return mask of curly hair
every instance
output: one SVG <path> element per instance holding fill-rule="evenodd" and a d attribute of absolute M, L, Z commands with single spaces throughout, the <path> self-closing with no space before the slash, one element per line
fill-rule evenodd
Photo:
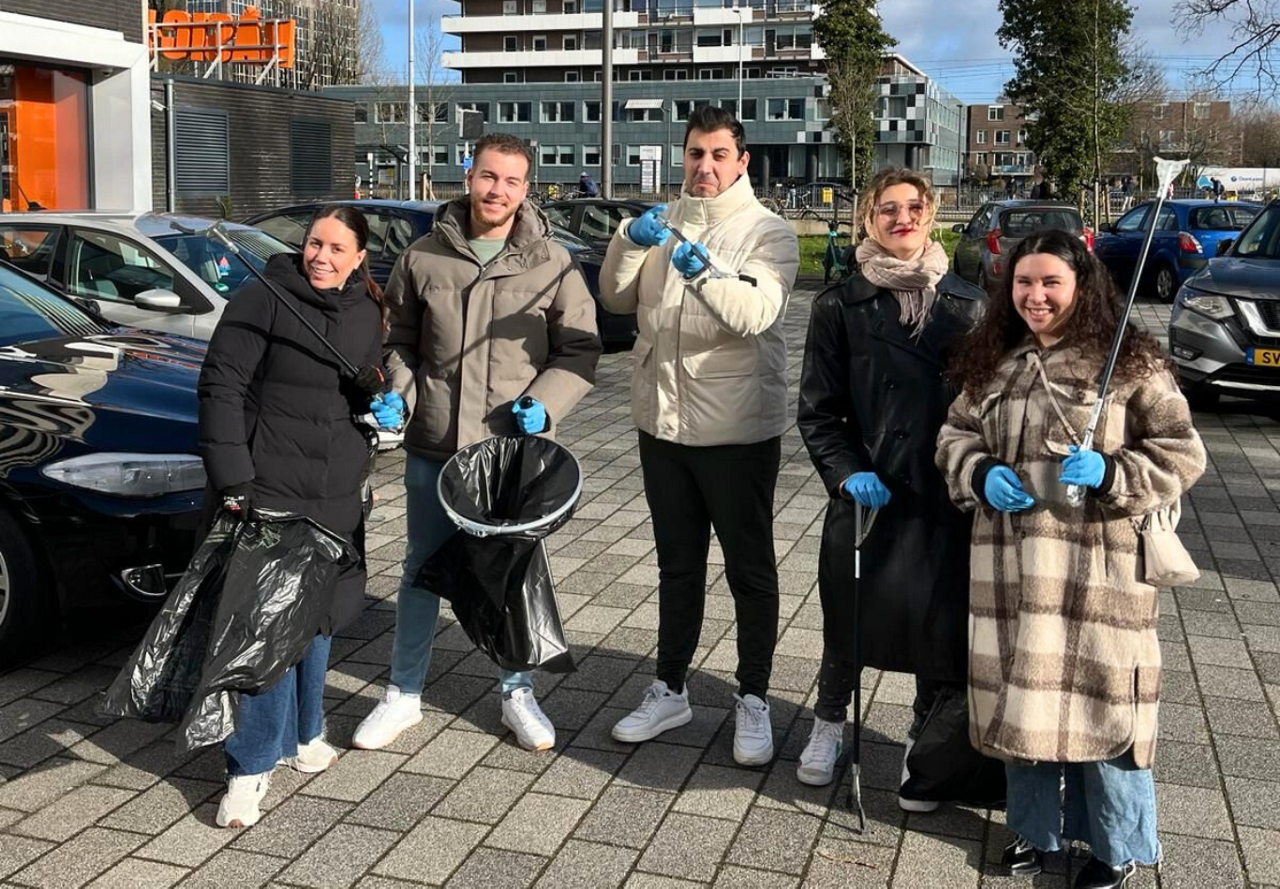
<path fill-rule="evenodd" d="M 1023 258 L 1035 254 L 1047 254 L 1059 258 L 1074 271 L 1076 276 L 1074 302 L 1066 318 L 1062 344 L 1080 349 L 1085 356 L 1102 364 L 1109 353 L 1122 310 L 1122 299 L 1107 270 L 1076 236 L 1060 230 L 1035 232 L 1021 241 L 1011 254 L 999 293 L 994 295 L 982 320 L 971 330 L 953 357 L 950 374 L 953 381 L 971 395 L 979 392 L 994 379 L 998 366 L 1008 352 L 1024 340 L 1030 331 L 1014 307 L 1013 296 L 1016 267 Z M 1156 338 L 1129 323 L 1113 376 L 1118 381 L 1139 379 L 1171 366 Z"/>
<path fill-rule="evenodd" d="M 927 207 L 925 218 L 921 220 L 921 226 L 931 231 L 937 212 L 937 199 L 932 183 L 927 177 L 917 171 L 898 167 L 891 167 L 880 170 L 870 181 L 859 203 L 859 219 L 862 237 L 869 237 L 873 229 L 873 222 L 876 208 L 885 190 L 894 186 L 904 184 L 915 186 Z"/>

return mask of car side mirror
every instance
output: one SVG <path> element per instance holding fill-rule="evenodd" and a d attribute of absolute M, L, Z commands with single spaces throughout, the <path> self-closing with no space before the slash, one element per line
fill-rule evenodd
<path fill-rule="evenodd" d="M 1215 251 L 1215 256 L 1221 256 L 1226 255 L 1234 245 L 1236 238 L 1224 238 L 1217 243 Z"/>
<path fill-rule="evenodd" d="M 1098 231 L 1108 233 L 1114 233 L 1114 223 L 1107 222 L 1102 224 L 1098 227 Z"/>
<path fill-rule="evenodd" d="M 152 289 L 138 293 L 134 298 L 135 305 L 142 308 L 171 312 L 182 309 L 182 299 L 175 293 L 166 289 Z"/>
<path fill-rule="evenodd" d="M 963 233 L 966 228 L 965 224 L 961 223 L 957 223 L 952 226 L 951 230 L 956 233 Z"/>

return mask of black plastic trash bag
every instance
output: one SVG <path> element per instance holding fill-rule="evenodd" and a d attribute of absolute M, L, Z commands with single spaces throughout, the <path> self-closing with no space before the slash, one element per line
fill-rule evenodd
<path fill-rule="evenodd" d="M 963 687 L 946 686 L 940 690 L 907 759 L 908 780 L 899 791 L 907 799 L 958 803 L 980 808 L 1004 809 L 1006 796 L 1005 768 L 1002 761 L 984 756 L 974 749 L 970 741 L 967 693 Z"/>
<path fill-rule="evenodd" d="M 220 514 L 185 572 L 134 653 L 113 682 L 100 709 L 107 715 L 134 717 L 150 722 L 180 722 L 178 746 L 186 750 L 221 742 L 233 732 L 239 693 L 253 694 L 270 687 L 304 657 L 327 612 L 332 589 L 341 569 L 357 557 L 349 544 L 312 520 L 282 513 L 255 511 L 253 520 L 244 523 Z"/>
<path fill-rule="evenodd" d="M 489 438 L 458 451 L 441 470 L 437 493 L 447 514 L 465 533 L 455 534 L 424 563 L 416 582 L 449 601 L 459 623 L 473 643 L 501 668 L 518 672 L 538 668 L 551 672 L 570 672 L 574 667 L 565 638 L 543 538 L 569 520 L 581 493 L 582 471 L 570 451 L 548 439 L 528 436 Z"/>

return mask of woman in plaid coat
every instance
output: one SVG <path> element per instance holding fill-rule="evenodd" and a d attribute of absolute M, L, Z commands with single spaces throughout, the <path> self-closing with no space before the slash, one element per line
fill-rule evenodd
<path fill-rule="evenodd" d="M 1119 299 L 1106 272 L 1076 237 L 1057 231 L 1034 234 L 1015 248 L 1002 291 L 958 355 L 955 371 L 963 390 L 939 436 L 937 459 L 956 505 L 975 511 L 971 549 L 969 692 L 972 742 L 979 751 L 1007 761 L 1009 827 L 1017 833 L 1004 858 L 1013 874 L 1038 874 L 1044 854 L 1077 840 L 1091 844 L 1093 856 L 1077 878 L 1076 889 L 1123 887 L 1137 865 L 1159 860 L 1152 777 L 1160 674 L 1157 589 L 1145 583 L 1135 519 L 1175 503 L 1203 472 L 1206 454 L 1183 398 L 1155 339 L 1135 329 L 1128 331 L 1091 451 L 1077 448 L 1096 399 L 1096 387 L 1119 317 Z M 1068 484 L 1084 485 L 1090 493 L 1084 507 L 1071 507 L 1066 498 Z"/>

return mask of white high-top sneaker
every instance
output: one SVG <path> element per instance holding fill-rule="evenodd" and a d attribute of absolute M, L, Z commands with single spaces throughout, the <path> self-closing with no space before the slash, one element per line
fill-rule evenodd
<path fill-rule="evenodd" d="M 800 758 L 796 776 L 800 782 L 813 786 L 824 786 L 833 780 L 837 761 L 842 751 L 843 731 L 843 723 L 825 721 L 816 715 L 810 738 Z"/>
<path fill-rule="evenodd" d="M 236 828 L 249 827 L 257 823 L 261 818 L 260 805 L 269 790 L 270 771 L 254 775 L 234 776 L 228 778 L 228 790 L 220 802 L 216 818 L 217 826 Z"/>
<path fill-rule="evenodd" d="M 404 695 L 396 685 L 392 684 L 387 687 L 384 698 L 359 725 L 353 737 L 352 747 L 367 750 L 378 750 L 391 743 L 404 731 L 422 721 L 421 695 Z"/>

